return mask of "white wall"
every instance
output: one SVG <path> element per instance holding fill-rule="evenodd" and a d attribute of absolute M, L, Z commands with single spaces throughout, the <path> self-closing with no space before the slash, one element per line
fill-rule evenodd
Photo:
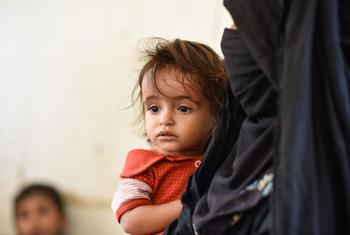
<path fill-rule="evenodd" d="M 138 42 L 147 37 L 157 36 L 172 39 L 177 37 L 207 43 L 220 53 L 220 39 L 224 27 L 230 23 L 230 19 L 221 2 L 214 0 L 179 0 L 175 1 L 153 0 L 144 1 L 134 0 L 0 0 L 0 196 L 0 235 L 15 234 L 12 222 L 12 197 L 23 184 L 34 181 L 44 181 L 56 185 L 64 194 L 67 200 L 70 224 L 68 235 L 96 235 L 123 234 L 119 226 L 115 221 L 109 206 L 126 153 L 130 148 L 147 146 L 142 139 L 132 130 L 133 111 L 124 109 L 129 103 L 129 95 L 136 78 L 137 52 Z"/>

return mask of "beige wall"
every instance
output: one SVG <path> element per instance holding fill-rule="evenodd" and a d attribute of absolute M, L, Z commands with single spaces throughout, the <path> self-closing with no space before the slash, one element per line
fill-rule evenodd
<path fill-rule="evenodd" d="M 211 45 L 218 53 L 220 49 L 220 40 L 223 28 L 231 22 L 220 0 L 179 0 L 175 1 L 153 0 L 68 0 L 0 0 L 0 196 L 0 235 L 14 234 L 11 208 L 13 195 L 23 184 L 34 181 L 43 181 L 55 184 L 64 194 L 67 200 L 70 224 L 68 235 L 96 235 L 123 234 L 119 226 L 115 221 L 109 206 L 126 153 L 130 148 L 147 146 L 143 140 L 136 135 L 132 128 L 133 113 L 131 109 L 123 110 L 128 104 L 131 88 L 136 78 L 137 56 L 136 49 L 140 40 L 147 37 L 158 36 L 172 39 L 176 37 L 203 42 Z"/>

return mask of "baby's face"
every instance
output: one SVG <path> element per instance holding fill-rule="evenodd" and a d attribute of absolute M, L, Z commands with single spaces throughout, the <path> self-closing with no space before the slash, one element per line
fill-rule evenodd
<path fill-rule="evenodd" d="M 208 142 L 213 126 L 214 120 L 208 99 L 204 96 L 201 89 L 195 88 L 188 84 L 186 90 L 178 78 L 179 74 L 176 70 L 164 69 L 158 73 L 157 86 L 161 93 L 157 91 L 152 83 L 145 77 L 142 84 L 142 96 L 145 113 L 145 122 L 146 132 L 154 150 L 165 154 L 194 155 L 202 154 Z"/>
<path fill-rule="evenodd" d="M 25 198 L 19 202 L 17 207 L 16 214 L 16 222 L 18 231 L 20 235 L 56 235 L 61 234 L 64 229 L 65 225 L 65 219 L 56 206 L 50 199 L 43 195 L 38 194 L 34 194 Z"/>

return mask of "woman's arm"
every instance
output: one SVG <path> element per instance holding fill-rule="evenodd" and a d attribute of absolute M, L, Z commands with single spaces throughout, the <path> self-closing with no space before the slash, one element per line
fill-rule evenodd
<path fill-rule="evenodd" d="M 123 214 L 120 220 L 120 223 L 124 231 L 130 234 L 138 235 L 147 234 L 153 234 L 158 233 L 164 231 L 167 226 L 178 217 L 182 208 L 181 200 L 176 200 L 171 202 L 163 204 L 155 205 L 145 205 L 137 207 L 128 211 Z"/>

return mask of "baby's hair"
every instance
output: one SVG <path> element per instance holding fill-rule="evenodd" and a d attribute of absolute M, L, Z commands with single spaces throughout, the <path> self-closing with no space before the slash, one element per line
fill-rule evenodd
<path fill-rule="evenodd" d="M 181 82 L 185 89 L 188 82 L 195 87 L 200 89 L 209 102 L 211 110 L 215 117 L 221 107 L 223 102 L 223 92 L 224 88 L 227 84 L 227 78 L 224 61 L 213 49 L 208 46 L 198 42 L 177 39 L 170 41 L 160 38 L 152 38 L 152 47 L 145 49 L 142 57 L 145 62 L 139 74 L 137 83 L 136 83 L 132 93 L 132 100 L 133 104 L 140 103 L 141 111 L 139 115 L 139 120 L 144 118 L 144 113 L 145 111 L 142 102 L 142 83 L 146 73 L 158 92 L 161 93 L 157 86 L 157 74 L 164 69 L 173 69 L 177 72 L 179 72 L 179 82 Z"/>
<path fill-rule="evenodd" d="M 14 201 L 15 216 L 17 217 L 17 212 L 19 203 L 25 199 L 31 196 L 38 195 L 44 196 L 53 202 L 62 216 L 66 215 L 65 214 L 65 210 L 63 201 L 60 195 L 56 189 L 51 186 L 43 184 L 31 184 L 21 190 L 15 198 Z"/>

